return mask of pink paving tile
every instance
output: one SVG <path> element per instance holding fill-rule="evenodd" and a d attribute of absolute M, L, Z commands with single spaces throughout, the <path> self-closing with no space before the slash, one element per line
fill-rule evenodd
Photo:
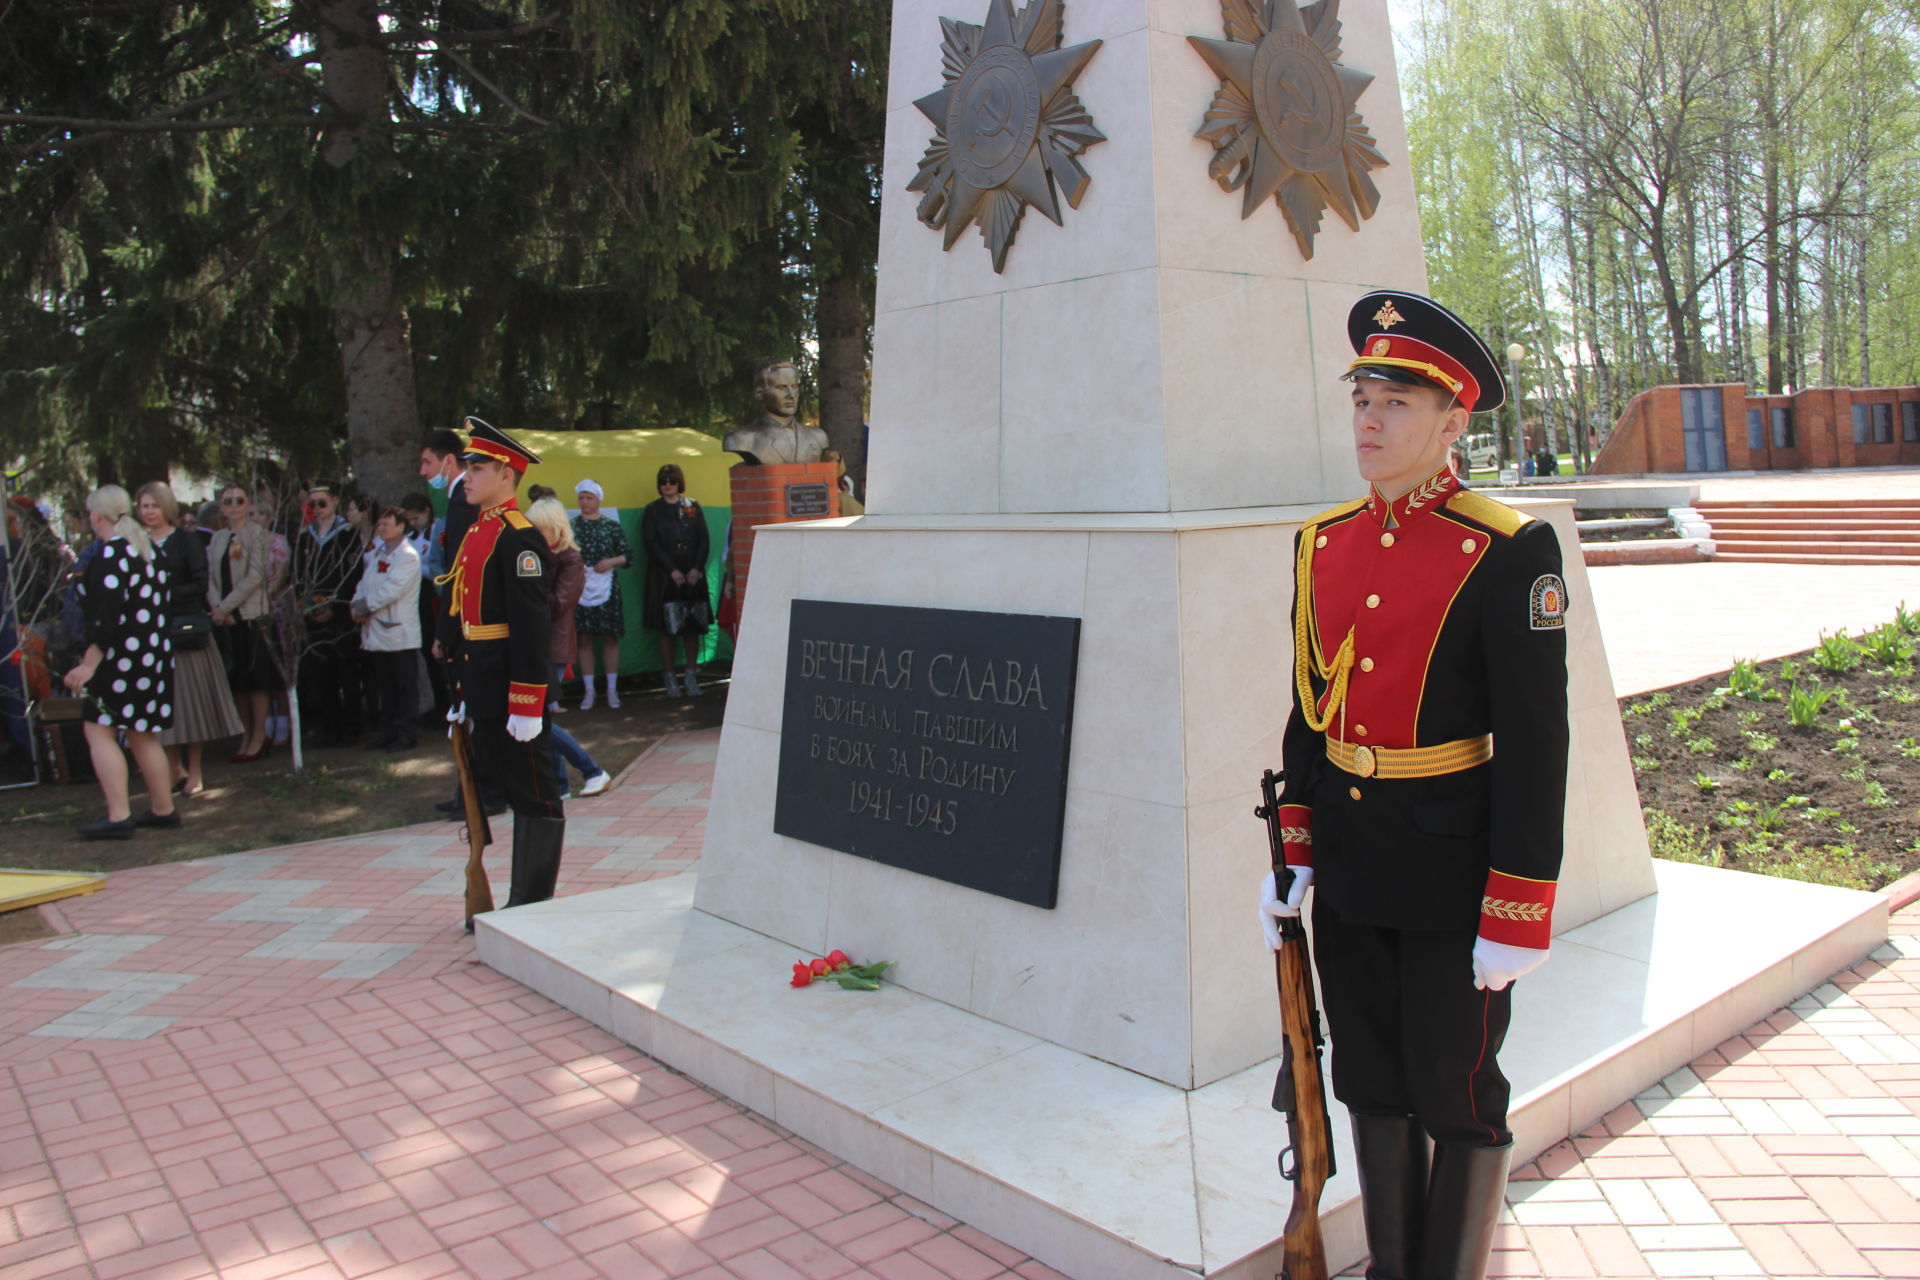
<path fill-rule="evenodd" d="M 1006 1268 L 994 1258 L 949 1234 L 944 1234 L 911 1246 L 910 1253 L 934 1267 L 935 1271 L 947 1280 L 988 1280 L 1003 1273 Z"/>

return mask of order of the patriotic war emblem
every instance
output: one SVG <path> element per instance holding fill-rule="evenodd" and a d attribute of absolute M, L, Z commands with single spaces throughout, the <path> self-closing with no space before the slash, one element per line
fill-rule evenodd
<path fill-rule="evenodd" d="M 907 190 L 924 193 L 916 212 L 924 225 L 944 231 L 944 249 L 950 250 L 969 225 L 977 221 L 999 273 L 1027 205 L 1061 225 L 1060 196 L 1077 209 L 1091 181 L 1075 157 L 1104 138 L 1070 86 L 1100 46 L 1099 39 L 1063 48 L 1063 0 L 1033 0 L 1015 15 L 1011 0 L 991 0 L 984 26 L 941 18 L 943 88 L 915 102 L 937 129 Z"/>
<path fill-rule="evenodd" d="M 1387 163 L 1354 105 L 1374 76 L 1341 64 L 1339 0 L 1326 0 L 1297 9 L 1292 0 L 1221 0 L 1226 38 L 1188 37 L 1193 46 L 1220 78 L 1220 87 L 1197 135 L 1215 144 L 1208 172 L 1224 190 L 1243 192 L 1242 218 L 1250 217 L 1270 196 L 1278 203 L 1304 257 L 1311 259 L 1324 208 L 1331 207 L 1353 231 L 1378 208 L 1379 192 L 1367 172 Z"/>

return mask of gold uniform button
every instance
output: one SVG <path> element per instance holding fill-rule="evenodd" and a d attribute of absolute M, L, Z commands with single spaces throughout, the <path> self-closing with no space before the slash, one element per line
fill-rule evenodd
<path fill-rule="evenodd" d="M 1465 539 L 1461 544 L 1461 549 L 1463 553 L 1471 554 L 1477 549 L 1477 545 L 1475 541 L 1471 539 Z"/>
<path fill-rule="evenodd" d="M 1391 547 L 1396 543 L 1395 535 L 1391 532 L 1382 532 L 1380 539 L 1380 544 L 1384 547 Z"/>
<path fill-rule="evenodd" d="M 1370 594 L 1366 599 L 1365 603 L 1367 608 L 1372 609 L 1378 608 L 1381 602 L 1380 597 L 1376 594 Z"/>
<path fill-rule="evenodd" d="M 1360 668 L 1363 672 L 1370 672 L 1374 669 L 1375 665 L 1374 661 L 1369 657 L 1362 659 L 1359 664 Z"/>
<path fill-rule="evenodd" d="M 1365 737 L 1369 735 L 1369 731 L 1365 725 L 1356 724 L 1354 727 L 1357 735 L 1361 737 Z"/>
<path fill-rule="evenodd" d="M 1326 535 L 1320 535 L 1316 537 L 1314 546 L 1318 549 L 1327 547 L 1328 539 Z"/>
<path fill-rule="evenodd" d="M 1362 793 L 1358 787 L 1350 787 L 1349 792 L 1350 798 L 1356 801 L 1361 799 Z"/>

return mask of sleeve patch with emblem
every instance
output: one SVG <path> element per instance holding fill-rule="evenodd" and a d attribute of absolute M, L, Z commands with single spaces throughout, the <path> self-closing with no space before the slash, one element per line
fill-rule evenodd
<path fill-rule="evenodd" d="M 1558 574 L 1542 574 L 1533 582 L 1530 593 L 1530 627 L 1535 630 L 1562 629 L 1566 624 L 1567 597 L 1565 583 Z"/>
<path fill-rule="evenodd" d="M 517 560 L 516 567 L 517 576 L 526 577 L 541 577 L 541 565 L 538 555 L 530 550 L 520 552 Z"/>

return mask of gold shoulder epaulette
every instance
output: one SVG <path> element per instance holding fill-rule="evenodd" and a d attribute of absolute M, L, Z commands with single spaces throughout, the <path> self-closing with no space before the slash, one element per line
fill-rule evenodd
<path fill-rule="evenodd" d="M 1449 509 L 1478 523 L 1504 536 L 1511 537 L 1536 518 L 1504 503 L 1469 490 L 1462 489 L 1453 494 L 1446 504 Z"/>
<path fill-rule="evenodd" d="M 1321 512 L 1312 517 L 1307 523 L 1311 526 L 1319 526 L 1351 514 L 1365 507 L 1368 499 L 1362 498 L 1350 501 Z"/>
<path fill-rule="evenodd" d="M 510 509 L 502 513 L 505 520 L 509 527 L 519 530 L 525 530 L 532 527 L 531 523 L 523 513 L 516 509 Z"/>

